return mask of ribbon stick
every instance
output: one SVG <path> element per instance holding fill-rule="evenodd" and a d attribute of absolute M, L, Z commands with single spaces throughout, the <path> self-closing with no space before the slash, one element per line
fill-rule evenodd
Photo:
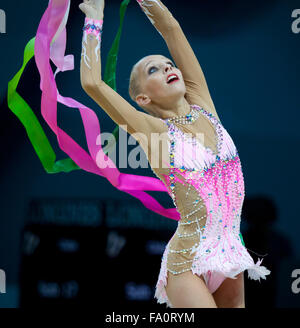
<path fill-rule="evenodd" d="M 179 220 L 180 216 L 176 208 L 172 208 L 166 209 L 153 198 L 145 192 L 146 190 L 168 192 L 166 187 L 161 180 L 156 178 L 126 174 L 120 173 L 113 162 L 103 151 L 102 146 L 96 143 L 97 138 L 100 133 L 100 127 L 98 119 L 95 113 L 90 109 L 71 98 L 64 97 L 59 94 L 50 64 L 50 57 L 54 63 L 59 65 L 57 72 L 72 69 L 72 56 L 64 56 L 66 41 L 65 28 L 60 34 L 50 48 L 51 41 L 59 28 L 69 4 L 69 0 L 50 0 L 47 8 L 42 18 L 38 28 L 35 44 L 35 60 L 40 74 L 41 80 L 40 87 L 42 92 L 41 107 L 41 112 L 43 117 L 53 132 L 56 134 L 59 146 L 79 167 L 87 171 L 104 177 L 113 185 L 118 189 L 127 193 L 138 199 L 143 203 L 145 207 L 161 215 L 175 220 Z M 83 149 L 68 135 L 57 125 L 57 101 L 71 108 L 76 108 L 79 110 L 83 123 L 90 155 Z M 106 164 L 105 168 L 98 167 L 96 163 L 96 156 L 100 153 L 105 160 Z"/>

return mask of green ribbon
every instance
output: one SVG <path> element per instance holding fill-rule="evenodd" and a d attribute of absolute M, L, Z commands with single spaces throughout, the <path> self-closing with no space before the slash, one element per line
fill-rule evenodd
<path fill-rule="evenodd" d="M 130 2 L 130 0 L 125 0 L 121 3 L 120 10 L 120 22 L 118 30 L 115 38 L 111 48 L 108 54 L 104 75 L 104 80 L 110 87 L 116 91 L 117 90 L 116 83 L 116 72 L 117 60 L 117 56 L 119 49 L 120 40 L 122 31 L 124 18 L 127 7 Z M 118 139 L 118 135 L 119 127 L 117 124 L 116 126 L 112 133 L 114 135 L 116 142 Z"/>
<path fill-rule="evenodd" d="M 21 68 L 13 78 L 8 83 L 7 99 L 8 107 L 19 119 L 25 128 L 30 141 L 46 172 L 49 173 L 70 172 L 74 170 L 79 170 L 80 168 L 71 158 L 67 158 L 56 161 L 56 155 L 42 127 L 32 109 L 16 90 L 25 68 L 34 55 L 34 50 L 35 36 L 25 46 L 23 58 L 23 64 Z M 130 0 L 125 0 L 121 3 L 120 12 L 120 22 L 118 31 L 108 55 L 105 69 L 104 82 L 111 86 L 116 91 L 116 71 L 117 57 L 125 13 Z M 118 140 L 118 125 L 116 125 L 113 134 L 116 140 Z M 107 156 L 108 149 L 105 152 Z"/>
<path fill-rule="evenodd" d="M 242 243 L 243 245 L 244 247 L 245 245 L 241 232 L 239 235 Z"/>
<path fill-rule="evenodd" d="M 56 155 L 45 133 L 36 116 L 29 105 L 27 103 L 19 94 L 16 90 L 24 70 L 28 62 L 34 55 L 34 48 L 35 38 L 32 38 L 26 45 L 24 52 L 23 64 L 21 68 L 8 84 L 8 91 L 7 96 L 8 106 L 13 113 L 17 116 L 25 128 L 30 141 L 43 166 L 47 173 L 69 172 L 76 169 L 81 169 L 69 158 L 67 158 L 62 160 L 56 161 Z"/>

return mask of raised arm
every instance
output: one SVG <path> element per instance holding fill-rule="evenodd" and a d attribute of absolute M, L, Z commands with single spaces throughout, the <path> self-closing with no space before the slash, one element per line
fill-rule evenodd
<path fill-rule="evenodd" d="M 81 85 L 88 95 L 110 116 L 113 121 L 119 125 L 126 125 L 127 130 L 130 134 L 138 132 L 142 132 L 149 138 L 152 132 L 162 133 L 166 128 L 161 120 L 143 112 L 137 110 L 132 106 L 123 98 L 103 81 L 101 77 L 101 45 L 102 27 L 104 15 L 103 13 L 104 7 L 104 0 L 85 0 L 79 7 L 86 15 L 83 33 L 80 72 Z M 150 138 L 146 141 L 150 143 Z"/>
<path fill-rule="evenodd" d="M 140 6 L 151 22 L 164 39 L 171 55 L 177 66 L 181 70 L 186 85 L 187 91 L 186 97 L 189 103 L 198 104 L 204 107 L 218 117 L 214 104 L 211 98 L 204 74 L 196 57 L 177 20 L 172 15 L 165 5 L 159 0 L 137 0 Z"/>

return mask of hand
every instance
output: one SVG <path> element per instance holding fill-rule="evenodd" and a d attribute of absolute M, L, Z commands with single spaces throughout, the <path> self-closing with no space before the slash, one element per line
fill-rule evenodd
<path fill-rule="evenodd" d="M 103 0 L 83 0 L 83 3 L 80 4 L 79 7 L 82 12 L 89 18 L 96 19 L 100 20 L 103 19 L 103 14 L 105 3 L 105 1 Z"/>

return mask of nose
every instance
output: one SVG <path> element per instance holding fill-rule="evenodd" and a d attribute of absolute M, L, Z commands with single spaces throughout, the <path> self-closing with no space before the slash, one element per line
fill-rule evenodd
<path fill-rule="evenodd" d="M 172 66 L 169 64 L 167 64 L 165 68 L 165 73 L 166 73 L 170 70 L 172 70 Z"/>

